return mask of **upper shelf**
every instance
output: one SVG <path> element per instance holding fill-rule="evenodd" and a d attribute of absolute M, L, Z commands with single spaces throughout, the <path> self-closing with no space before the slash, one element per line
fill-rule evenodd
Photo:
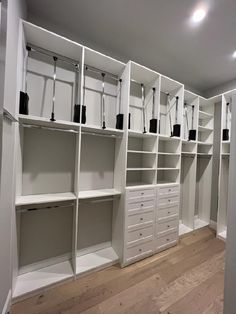
<path fill-rule="evenodd" d="M 144 133 L 140 131 L 130 130 L 128 130 L 128 135 L 132 137 L 142 138 L 147 137 L 157 137 L 157 134 L 155 133 L 148 133 L 150 132 Z"/>
<path fill-rule="evenodd" d="M 77 43 L 66 38 L 51 32 L 41 27 L 35 25 L 29 22 L 23 21 L 23 26 L 25 37 L 26 42 L 44 49 L 66 57 L 75 60 L 80 60 L 83 50 L 83 46 Z"/>
<path fill-rule="evenodd" d="M 94 125 L 90 125 L 82 124 L 81 127 L 82 132 L 90 133 L 92 135 L 108 135 L 116 137 L 121 137 L 124 132 L 123 130 L 115 129 L 107 127 L 106 129 L 102 129 L 102 127 L 99 127 Z"/>
<path fill-rule="evenodd" d="M 96 189 L 98 190 L 94 190 L 80 191 L 79 194 L 79 199 L 83 200 L 83 199 L 100 198 L 110 196 L 117 196 L 121 195 L 121 192 L 115 189 Z"/>
<path fill-rule="evenodd" d="M 132 61 L 131 62 L 131 80 L 135 80 L 137 82 L 141 84 L 142 83 L 145 85 L 152 83 L 159 78 L 160 74 L 146 67 Z"/>
<path fill-rule="evenodd" d="M 68 193 L 63 193 L 43 194 L 28 195 L 22 196 L 18 196 L 17 195 L 15 204 L 16 206 L 29 205 L 34 205 L 46 203 L 57 202 L 73 200 L 77 199 L 76 198 L 75 194 L 71 192 L 66 192 Z"/>
<path fill-rule="evenodd" d="M 209 119 L 213 118 L 213 115 L 209 113 L 199 110 L 199 119 Z"/>

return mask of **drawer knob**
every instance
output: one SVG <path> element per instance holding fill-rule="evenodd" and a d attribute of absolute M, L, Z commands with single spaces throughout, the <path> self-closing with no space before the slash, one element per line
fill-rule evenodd
<path fill-rule="evenodd" d="M 143 219 L 141 216 L 140 220 L 142 221 Z"/>
<path fill-rule="evenodd" d="M 169 214 L 172 212 L 168 211 L 168 215 Z"/>
<path fill-rule="evenodd" d="M 141 192 L 141 195 L 144 195 L 144 192 Z"/>
<path fill-rule="evenodd" d="M 169 200 L 168 198 L 168 202 L 171 202 L 170 198 Z"/>
<path fill-rule="evenodd" d="M 169 239 L 169 238 L 166 239 L 168 243 Z"/>
<path fill-rule="evenodd" d="M 140 247 L 139 252 L 142 252 L 142 249 Z"/>
<path fill-rule="evenodd" d="M 170 225 L 167 225 L 167 228 L 170 228 Z"/>
<path fill-rule="evenodd" d="M 141 207 L 143 207 L 143 205 L 145 204 L 141 203 Z"/>
<path fill-rule="evenodd" d="M 169 189 L 169 192 L 171 192 L 171 189 Z"/>
<path fill-rule="evenodd" d="M 144 234 L 141 233 L 138 235 L 142 236 Z"/>

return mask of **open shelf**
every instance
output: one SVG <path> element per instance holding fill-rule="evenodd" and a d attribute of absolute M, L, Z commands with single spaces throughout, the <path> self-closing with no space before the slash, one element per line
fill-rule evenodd
<path fill-rule="evenodd" d="M 173 168 L 168 168 L 170 169 L 164 168 L 159 168 L 157 172 L 157 182 L 158 184 L 162 182 L 174 183 L 178 183 L 179 181 L 179 173 L 180 173 L 179 169 Z"/>
<path fill-rule="evenodd" d="M 132 150 L 128 150 L 127 153 L 130 154 L 149 154 L 153 155 L 158 154 L 154 152 L 144 151 Z"/>
<path fill-rule="evenodd" d="M 199 119 L 203 120 L 206 119 L 212 119 L 213 118 L 213 114 L 212 114 L 199 110 Z"/>
<path fill-rule="evenodd" d="M 79 199 L 83 200 L 83 199 L 100 198 L 111 196 L 117 196 L 121 195 L 121 192 L 115 189 L 97 189 L 93 190 L 81 191 L 79 193 Z"/>
<path fill-rule="evenodd" d="M 33 116 L 31 115 L 21 115 L 20 113 L 19 118 L 19 123 L 24 125 L 31 126 L 35 126 L 49 128 L 54 129 L 71 130 L 79 132 L 79 124 L 77 123 L 66 121 L 61 120 L 57 120 L 54 122 L 50 121 L 50 116 L 49 118 Z"/>
<path fill-rule="evenodd" d="M 158 167 L 157 170 L 160 171 L 170 171 L 175 170 L 173 171 L 177 170 L 180 170 L 180 168 L 170 167 Z"/>
<path fill-rule="evenodd" d="M 74 275 L 72 267 L 70 261 L 67 261 L 53 265 L 34 271 L 19 275 L 17 279 L 15 288 L 13 292 L 13 299 L 17 299 L 25 295 L 32 293 L 37 290 L 47 287 L 51 286 L 59 282 L 71 279 Z"/>
<path fill-rule="evenodd" d="M 157 134 L 153 133 L 148 133 L 150 132 L 144 133 L 142 131 L 130 130 L 132 129 L 128 130 L 129 137 L 130 136 L 140 138 L 152 137 L 155 138 L 157 137 Z"/>
<path fill-rule="evenodd" d="M 200 126 L 199 124 L 198 129 L 198 131 L 201 132 L 213 132 L 213 129 L 208 127 Z"/>
<path fill-rule="evenodd" d="M 155 168 L 127 168 L 127 171 L 154 171 L 157 169 Z"/>
<path fill-rule="evenodd" d="M 71 200 L 75 200 L 76 198 L 75 194 L 71 192 L 66 192 L 68 193 L 61 193 L 43 194 L 27 195 L 21 196 L 17 196 L 16 199 L 15 205 L 17 206 L 28 205 L 41 204 L 45 203 L 58 202 L 62 202 Z"/>
<path fill-rule="evenodd" d="M 84 124 L 86 125 L 81 125 L 81 131 L 84 132 L 88 133 L 92 135 L 108 135 L 120 137 L 123 135 L 124 131 L 122 130 L 115 129 L 107 127 L 106 129 L 102 129 L 102 127 L 100 127 L 93 125 L 88 125 Z"/>
<path fill-rule="evenodd" d="M 89 272 L 101 269 L 112 265 L 118 263 L 119 259 L 116 253 L 112 247 L 108 247 L 108 248 L 101 249 L 81 256 L 77 256 L 76 261 L 76 274 L 79 275 L 85 274 Z"/>
<path fill-rule="evenodd" d="M 156 168 L 154 169 L 146 168 L 148 169 L 142 169 L 139 168 L 135 169 L 127 169 L 126 182 L 126 186 L 146 185 L 148 185 L 155 184 L 156 172 Z"/>
<path fill-rule="evenodd" d="M 158 150 L 158 154 L 161 153 L 169 153 L 180 154 L 181 152 L 181 141 L 173 138 L 168 138 L 168 140 L 165 138 L 159 137 Z"/>

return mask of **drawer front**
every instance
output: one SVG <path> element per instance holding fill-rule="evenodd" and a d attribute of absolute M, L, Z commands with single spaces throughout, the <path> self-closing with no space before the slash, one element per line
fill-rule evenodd
<path fill-rule="evenodd" d="M 143 255 L 151 254 L 153 251 L 153 241 L 148 241 L 148 242 L 138 245 L 131 247 L 127 249 L 126 250 L 126 260 L 128 261 L 132 259 L 135 259 L 142 256 Z"/>
<path fill-rule="evenodd" d="M 159 248 L 163 246 L 171 244 L 172 242 L 176 242 L 178 239 L 178 233 L 176 232 L 169 234 L 165 236 L 161 237 L 156 240 L 156 247 Z"/>
<path fill-rule="evenodd" d="M 173 233 L 173 231 L 177 232 L 178 225 L 179 221 L 176 219 L 156 224 L 156 235 L 159 237 L 165 233 L 167 234 L 168 233 L 172 231 Z"/>
<path fill-rule="evenodd" d="M 146 228 L 140 228 L 142 229 L 127 232 L 127 244 L 130 244 L 137 241 L 141 240 L 145 238 L 153 235 L 153 226 L 150 226 Z"/>
<path fill-rule="evenodd" d="M 137 200 L 154 199 L 155 197 L 155 190 L 154 188 L 151 188 L 147 189 L 143 189 L 131 190 L 127 190 L 127 198 L 128 202 L 131 202 Z"/>
<path fill-rule="evenodd" d="M 137 211 L 148 210 L 153 209 L 154 211 L 154 200 L 147 200 L 143 201 L 140 201 L 134 202 L 127 204 L 127 209 L 129 213 L 135 212 Z"/>
<path fill-rule="evenodd" d="M 158 208 L 165 208 L 171 206 L 180 204 L 179 203 L 179 196 L 177 195 L 178 196 L 166 197 L 160 198 L 158 201 Z"/>
<path fill-rule="evenodd" d="M 164 218 L 171 217 L 171 216 L 175 216 L 175 215 L 177 216 L 179 212 L 179 206 L 172 206 L 167 208 L 161 209 L 158 210 L 158 214 L 157 217 L 158 221 Z"/>
<path fill-rule="evenodd" d="M 127 217 L 127 224 L 128 228 L 131 228 L 135 226 L 140 225 L 140 227 L 144 224 L 150 223 L 154 221 L 154 211 L 149 211 L 151 212 L 147 212 L 138 214 L 131 215 Z"/>
<path fill-rule="evenodd" d="M 179 194 L 179 185 L 174 185 L 176 186 L 169 186 L 161 187 L 160 186 L 159 191 L 158 193 L 159 197 L 163 197 L 177 195 Z"/>

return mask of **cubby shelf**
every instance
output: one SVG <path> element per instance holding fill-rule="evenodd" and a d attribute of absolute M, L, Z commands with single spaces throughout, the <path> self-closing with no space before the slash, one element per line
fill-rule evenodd
<path fill-rule="evenodd" d="M 211 157 L 212 155 L 213 154 L 206 153 L 202 153 L 198 152 L 197 154 L 200 158 L 200 156 L 204 156 Z"/>
<path fill-rule="evenodd" d="M 76 261 L 76 273 L 78 276 L 86 273 L 92 270 L 96 270 L 113 265 L 119 261 L 119 259 L 116 253 L 112 247 L 108 247 L 91 253 L 80 256 L 77 256 Z"/>
<path fill-rule="evenodd" d="M 86 132 L 93 135 L 105 135 L 118 136 L 116 137 L 123 136 L 121 135 L 125 132 L 122 130 L 120 130 L 107 127 L 106 129 L 102 129 L 102 127 L 98 128 L 100 127 L 93 125 L 81 125 L 81 128 L 82 132 Z"/>
<path fill-rule="evenodd" d="M 221 156 L 224 157 L 230 157 L 230 153 L 221 153 Z"/>
<path fill-rule="evenodd" d="M 199 110 L 199 119 L 203 119 L 201 120 L 208 119 L 212 119 L 213 117 L 213 115 L 203 111 Z"/>
<path fill-rule="evenodd" d="M 171 171 L 175 171 L 180 170 L 180 168 L 168 167 L 160 167 L 156 169 L 160 171 L 166 170 Z"/>
<path fill-rule="evenodd" d="M 160 133 L 159 138 L 159 139 L 165 141 L 166 140 L 167 141 L 172 140 L 176 140 L 180 141 L 181 139 L 178 137 L 176 137 L 172 136 L 172 137 L 165 135 L 161 135 Z"/>
<path fill-rule="evenodd" d="M 133 154 L 149 154 L 154 155 L 158 153 L 154 152 L 144 151 L 133 150 L 129 150 L 126 152 Z"/>
<path fill-rule="evenodd" d="M 43 117 L 39 117 L 28 115 L 19 115 L 19 123 L 21 124 L 30 125 L 28 126 L 45 127 L 54 129 L 71 130 L 79 132 L 79 124 L 74 122 L 67 121 L 61 120 L 57 120 L 54 122 L 50 121 L 50 118 L 47 119 Z"/>
<path fill-rule="evenodd" d="M 46 286 L 50 286 L 58 282 L 68 280 L 73 278 L 74 274 L 71 265 L 70 261 L 66 261 L 34 271 L 23 274 L 18 276 L 16 283 L 15 289 L 12 297 L 16 299 L 23 296 L 27 294 L 43 288 Z"/>
<path fill-rule="evenodd" d="M 81 191 L 79 193 L 79 199 L 83 200 L 84 199 L 100 198 L 110 196 L 117 196 L 121 195 L 121 192 L 115 189 L 95 189 L 97 190 L 93 190 Z"/>
<path fill-rule="evenodd" d="M 194 156 L 197 154 L 194 152 L 186 152 L 182 151 L 181 154 L 181 155 L 188 156 Z"/>
<path fill-rule="evenodd" d="M 75 194 L 71 192 L 66 192 L 68 193 L 63 193 L 43 194 L 27 195 L 21 196 L 17 196 L 16 199 L 15 205 L 18 206 L 29 205 L 33 205 L 47 203 L 56 202 L 60 202 L 72 200 L 75 200 L 76 198 Z"/>
<path fill-rule="evenodd" d="M 128 135 L 132 137 L 136 137 L 140 138 L 139 137 L 143 138 L 148 137 L 157 137 L 157 134 L 153 133 L 148 133 L 150 132 L 144 133 L 140 131 L 130 130 L 128 130 Z"/>
<path fill-rule="evenodd" d="M 125 170 L 130 171 L 148 171 L 146 170 L 150 171 L 154 171 L 157 169 L 153 168 L 128 168 Z"/>
<path fill-rule="evenodd" d="M 162 152 L 158 152 L 158 155 L 162 155 L 166 156 L 164 155 L 169 156 L 180 156 L 180 153 L 174 153 Z"/>
<path fill-rule="evenodd" d="M 214 144 L 211 142 L 206 142 L 198 141 L 197 143 L 200 145 L 212 146 Z"/>

